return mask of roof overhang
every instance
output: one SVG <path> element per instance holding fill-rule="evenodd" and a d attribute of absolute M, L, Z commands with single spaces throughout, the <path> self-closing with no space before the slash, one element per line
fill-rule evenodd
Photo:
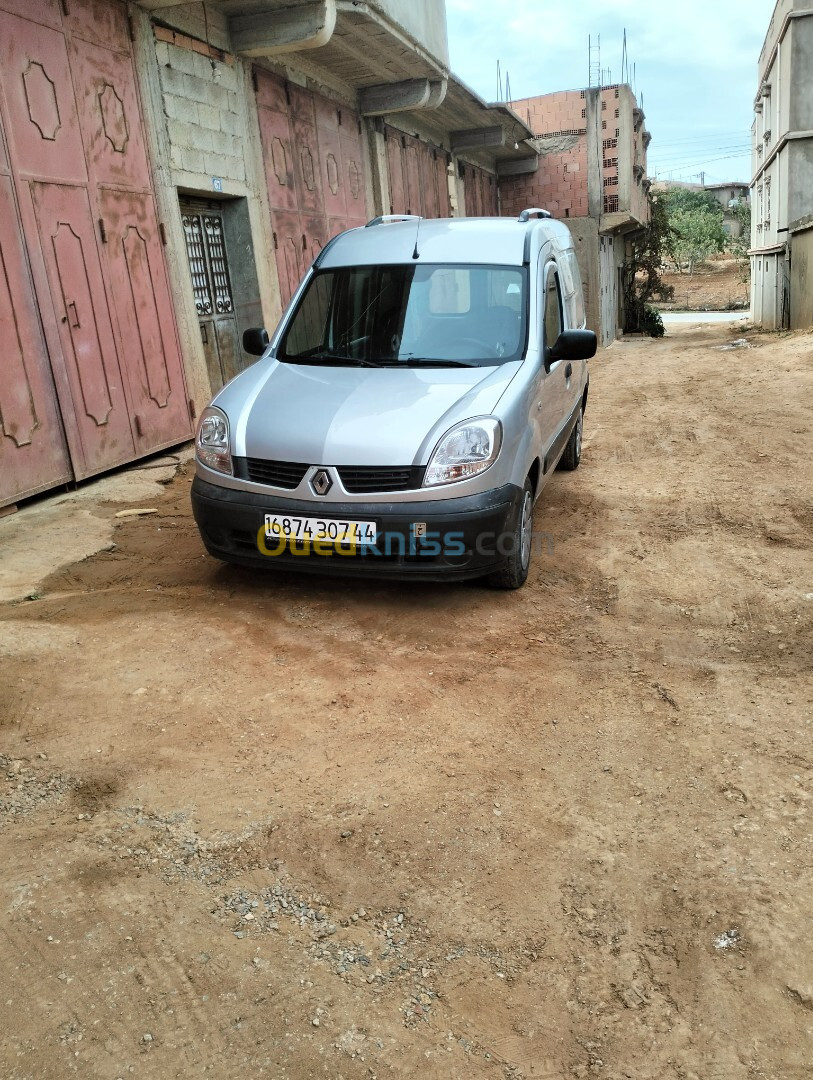
<path fill-rule="evenodd" d="M 445 20 L 416 4 L 407 10 L 392 0 L 207 0 L 207 8 L 225 19 L 231 52 L 243 57 L 276 59 L 298 53 L 315 53 L 319 65 L 338 80 L 357 89 L 399 86 L 410 109 L 435 108 L 444 95 L 448 64 Z M 188 0 L 137 0 L 140 6 L 158 18 L 172 22 L 172 9 L 188 5 Z M 374 93 L 371 115 L 380 113 Z"/>
<path fill-rule="evenodd" d="M 534 172 L 538 166 L 539 154 L 535 147 L 528 142 L 533 133 L 526 123 L 506 103 L 488 103 L 454 75 L 449 75 L 445 99 L 431 112 L 414 118 L 423 127 L 431 126 L 436 129 L 438 142 L 447 141 L 452 152 L 483 163 L 492 168 L 496 165 L 498 174 L 513 163 L 527 163 L 521 172 Z M 400 121 L 409 123 L 408 111 Z"/>

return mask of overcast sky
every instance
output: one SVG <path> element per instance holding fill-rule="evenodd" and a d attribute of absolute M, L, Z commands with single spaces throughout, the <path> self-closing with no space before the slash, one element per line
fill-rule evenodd
<path fill-rule="evenodd" d="M 588 35 L 601 40 L 601 69 L 612 69 L 608 82 L 620 82 L 624 27 L 626 27 L 628 56 L 635 66 L 637 98 L 643 102 L 647 126 L 653 136 L 648 158 L 650 176 L 698 181 L 703 170 L 706 183 L 750 180 L 750 137 L 758 58 L 774 6 L 774 0 L 738 0 L 734 3 L 717 0 L 559 0 L 446 0 L 451 69 L 488 102 L 498 99 L 497 63 L 509 75 L 512 100 L 589 84 Z"/>

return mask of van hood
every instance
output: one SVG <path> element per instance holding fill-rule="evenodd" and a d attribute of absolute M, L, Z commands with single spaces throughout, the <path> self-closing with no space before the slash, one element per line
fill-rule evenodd
<path fill-rule="evenodd" d="M 235 455 L 298 462 L 314 465 L 425 465 L 440 436 L 457 422 L 492 413 L 506 388 L 521 366 L 520 362 L 485 368 L 401 368 L 321 367 L 281 363 L 269 356 L 248 370 L 223 389 L 214 402 L 230 419 Z"/>

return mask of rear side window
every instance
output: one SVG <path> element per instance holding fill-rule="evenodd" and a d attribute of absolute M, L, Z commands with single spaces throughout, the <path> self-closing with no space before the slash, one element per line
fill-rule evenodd
<path fill-rule="evenodd" d="M 545 295 L 544 324 L 545 346 L 550 349 L 559 337 L 562 329 L 562 307 L 558 275 L 552 265 L 547 272 Z"/>
<path fill-rule="evenodd" d="M 586 320 L 581 277 L 576 255 L 574 249 L 567 249 L 559 259 L 558 264 L 563 300 L 567 316 L 568 326 L 573 329 L 580 329 L 584 327 Z"/>

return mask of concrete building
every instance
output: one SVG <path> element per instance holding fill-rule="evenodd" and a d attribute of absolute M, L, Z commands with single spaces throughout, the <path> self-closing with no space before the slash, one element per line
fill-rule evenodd
<path fill-rule="evenodd" d="M 758 90 L 754 105 L 755 117 L 752 129 L 752 155 L 753 177 L 751 184 L 752 224 L 752 314 L 755 322 L 767 328 L 787 327 L 798 328 L 813 326 L 813 284 L 810 273 L 813 256 L 813 10 L 807 0 L 777 0 L 758 64 Z"/>
<path fill-rule="evenodd" d="M 440 0 L 212 0 L 204 4 L 170 0 L 0 0 L 0 349 L 0 506 L 190 439 L 198 412 L 223 382 L 253 360 L 241 350 L 242 331 L 253 324 L 274 325 L 311 259 L 334 233 L 383 213 L 408 211 L 429 216 L 498 213 L 498 175 L 515 167 L 533 171 L 539 159 L 528 126 L 510 107 L 485 103 L 449 73 L 444 3 Z"/>
<path fill-rule="evenodd" d="M 597 331 L 603 345 L 612 341 L 623 324 L 621 276 L 628 239 L 648 222 L 648 190 L 646 156 L 651 137 L 644 124 L 645 117 L 628 85 L 623 84 L 554 93 L 512 102 L 513 107 L 534 132 L 534 143 L 540 154 L 539 168 L 523 175 L 523 162 L 505 168 L 516 175 L 503 177 L 500 183 L 501 213 L 513 214 L 528 206 L 538 206 L 567 221 L 574 236 L 585 286 L 589 326 Z"/>

